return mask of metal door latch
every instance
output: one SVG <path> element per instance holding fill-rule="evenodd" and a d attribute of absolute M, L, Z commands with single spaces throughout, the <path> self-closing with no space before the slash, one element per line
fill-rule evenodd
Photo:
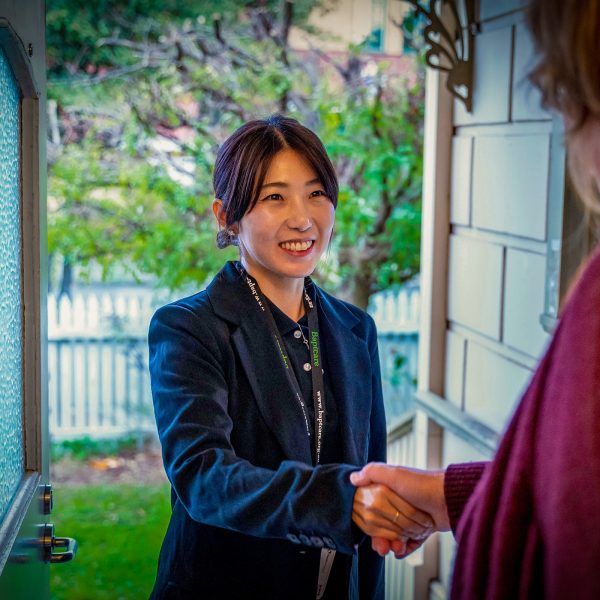
<path fill-rule="evenodd" d="M 75 557 L 77 550 L 77 542 L 75 539 L 66 537 L 54 537 L 54 524 L 43 524 L 40 537 L 44 562 L 53 564 L 60 563 L 69 562 Z M 62 552 L 55 552 L 56 549 L 64 549 Z"/>
<path fill-rule="evenodd" d="M 77 541 L 72 538 L 54 537 L 54 525 L 50 523 L 37 526 L 38 536 L 19 540 L 9 558 L 10 562 L 20 564 L 30 563 L 37 555 L 37 559 L 47 563 L 62 563 L 71 561 L 75 557 L 77 550 Z M 54 550 L 63 549 L 65 551 L 58 552 Z"/>

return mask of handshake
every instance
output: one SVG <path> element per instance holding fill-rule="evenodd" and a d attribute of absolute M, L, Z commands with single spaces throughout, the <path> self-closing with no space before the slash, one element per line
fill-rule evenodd
<path fill-rule="evenodd" d="M 435 531 L 449 531 L 450 527 L 444 494 L 444 471 L 426 471 L 378 463 L 370 463 L 361 470 L 351 474 L 350 480 L 357 488 L 354 498 L 352 520 L 362 531 L 371 537 L 373 550 L 383 557 L 391 550 L 397 558 L 403 558 L 418 548 Z"/>

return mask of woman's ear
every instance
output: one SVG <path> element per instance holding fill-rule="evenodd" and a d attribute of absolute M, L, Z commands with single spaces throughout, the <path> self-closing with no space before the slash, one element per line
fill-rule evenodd
<path fill-rule="evenodd" d="M 223 208 L 223 202 L 219 199 L 215 199 L 212 204 L 212 209 L 219 226 L 219 227 L 224 229 L 226 226 L 226 219 L 225 212 Z"/>

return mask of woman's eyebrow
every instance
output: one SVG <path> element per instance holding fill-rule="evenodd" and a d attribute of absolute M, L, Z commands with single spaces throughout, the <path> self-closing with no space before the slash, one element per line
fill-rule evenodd
<path fill-rule="evenodd" d="M 264 184 L 261 189 L 264 189 L 269 187 L 284 188 L 288 188 L 289 184 L 285 182 L 281 182 L 275 181 L 277 182 L 272 182 Z M 321 180 L 319 178 L 315 178 L 305 183 L 305 188 L 311 185 L 320 184 Z"/>

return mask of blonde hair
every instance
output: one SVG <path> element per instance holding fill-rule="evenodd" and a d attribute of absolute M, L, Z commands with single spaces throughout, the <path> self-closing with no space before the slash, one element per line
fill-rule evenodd
<path fill-rule="evenodd" d="M 528 23 L 539 57 L 536 65 L 528 77 L 541 92 L 544 106 L 563 112 L 567 126 L 567 142 L 570 176 L 579 195 L 586 206 L 596 213 L 600 213 L 600 195 L 597 182 L 593 175 L 590 159 L 589 144 L 594 142 L 589 134 L 592 122 L 600 122 L 600 2 L 596 0 L 532 0 L 528 10 Z"/>

